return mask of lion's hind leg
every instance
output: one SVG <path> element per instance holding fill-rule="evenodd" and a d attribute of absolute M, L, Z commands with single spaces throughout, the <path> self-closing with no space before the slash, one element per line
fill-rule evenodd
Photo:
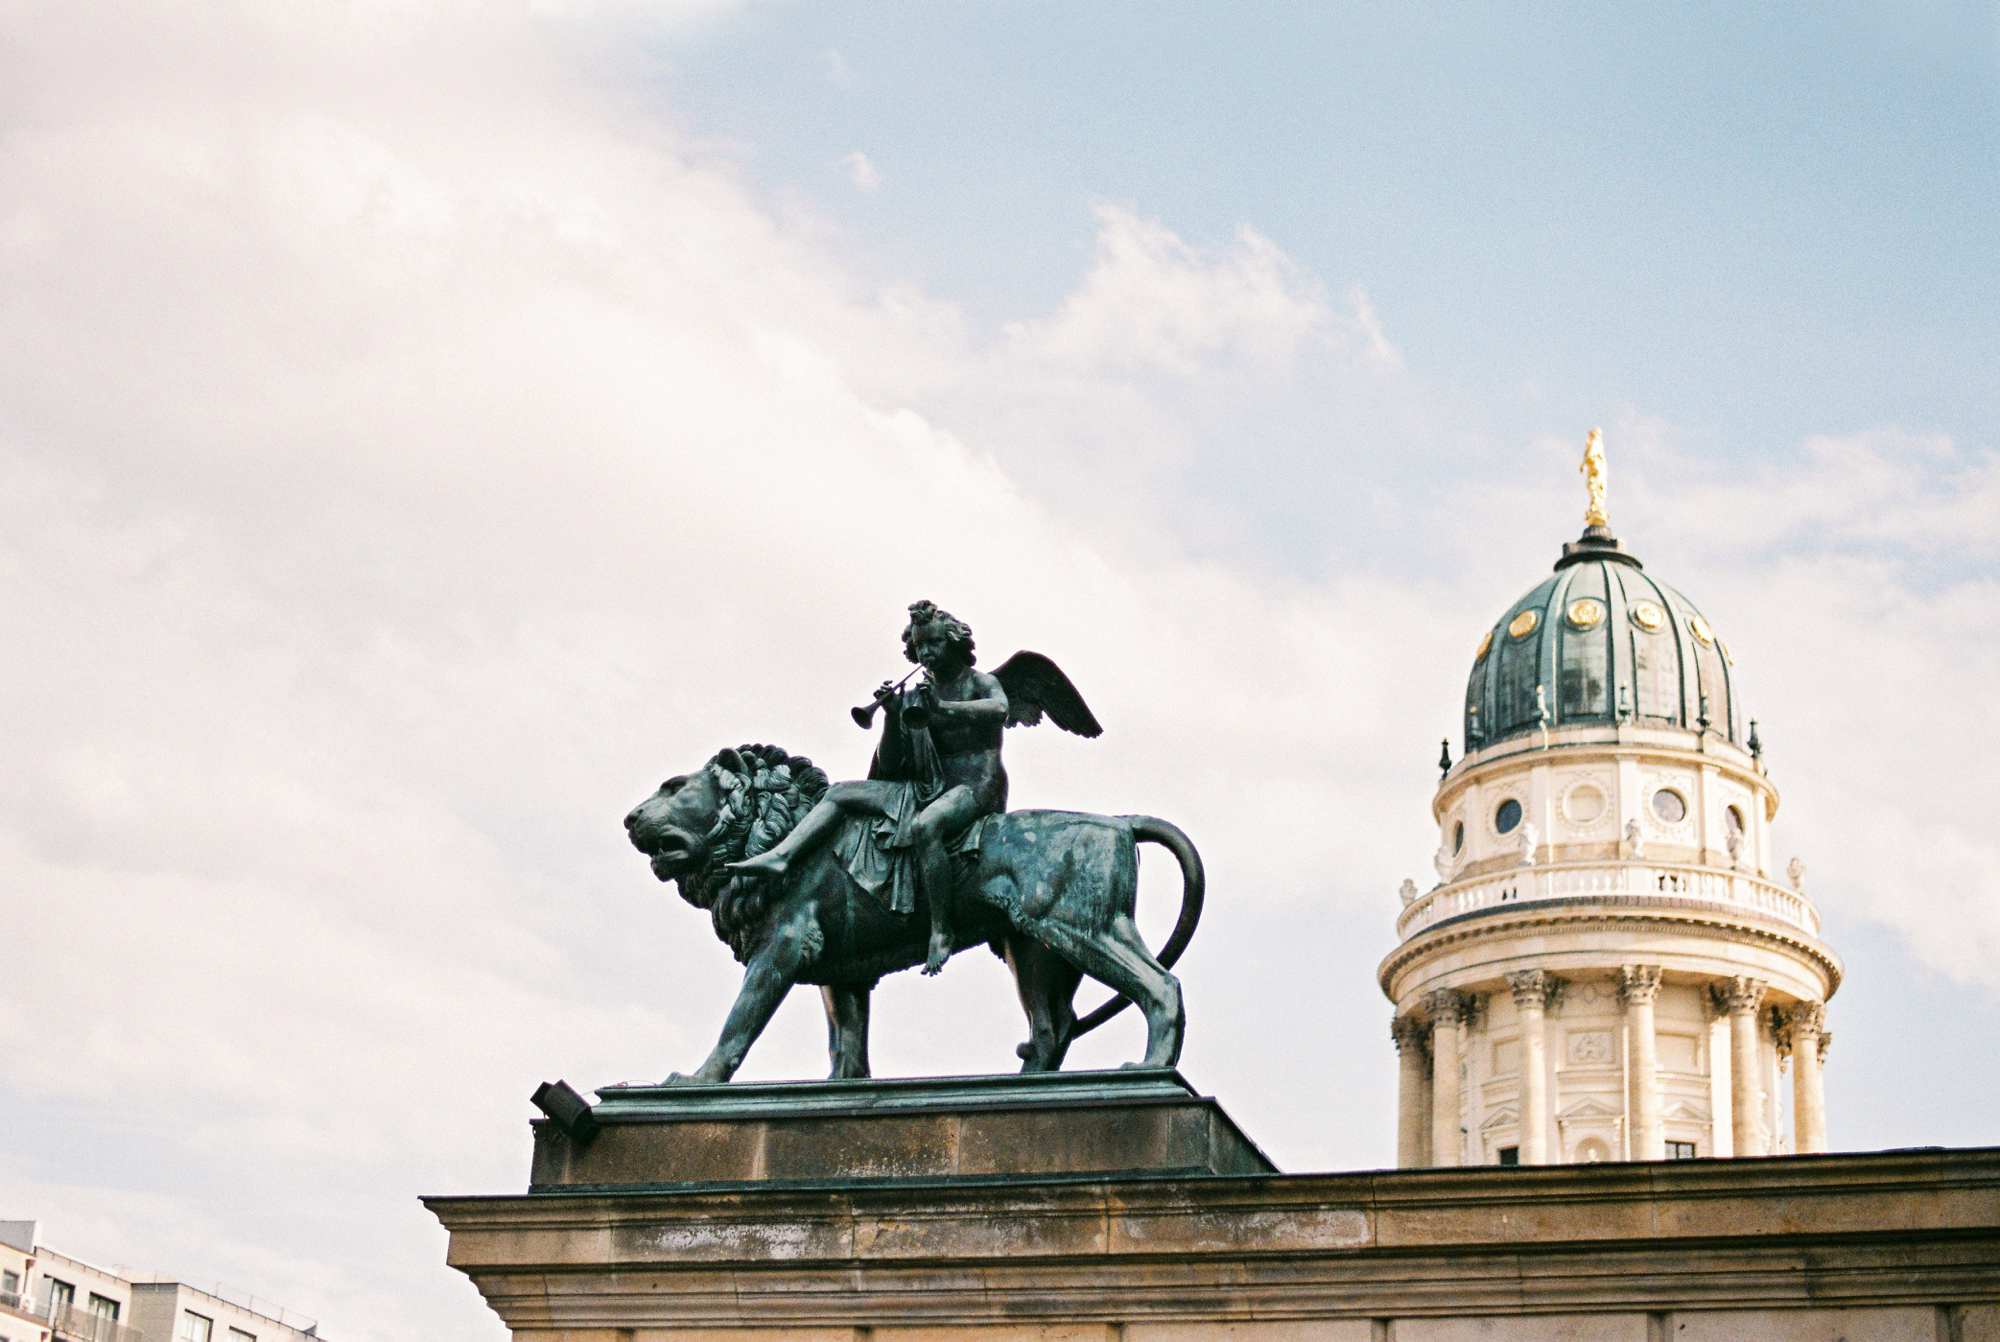
<path fill-rule="evenodd" d="M 1049 948 L 1016 932 L 1005 939 L 1005 957 L 1015 977 L 1017 990 L 1029 1024 L 1030 1038 L 1017 1048 L 1024 1073 L 1060 1070 L 1075 1022 L 1073 996 L 1082 976 L 1075 966 Z"/>
<path fill-rule="evenodd" d="M 871 1075 L 868 1052 L 869 1012 L 873 984 L 863 985 L 828 985 L 821 988 L 827 1018 L 829 1038 L 830 1080 L 867 1078 Z"/>
<path fill-rule="evenodd" d="M 1185 1028 L 1182 992 L 1178 979 L 1158 963 L 1146 946 L 1130 916 L 1115 914 L 1105 929 L 1095 934 L 1082 933 L 1054 919 L 1038 921 L 1027 931 L 1077 968 L 1138 1005 L 1148 1022 L 1146 1055 L 1136 1066 L 1151 1068 L 1171 1067 L 1179 1060 Z"/>

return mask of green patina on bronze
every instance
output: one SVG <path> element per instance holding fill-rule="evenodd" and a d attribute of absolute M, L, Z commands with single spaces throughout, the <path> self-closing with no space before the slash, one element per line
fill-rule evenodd
<path fill-rule="evenodd" d="M 905 653 L 925 674 L 913 689 L 885 683 L 857 722 L 884 708 L 881 738 L 867 779 L 833 784 L 811 761 L 763 744 L 725 749 L 693 773 L 673 777 L 625 818 L 626 830 L 661 880 L 675 882 L 686 901 L 709 912 L 716 933 L 746 966 L 745 979 L 714 1052 L 685 1082 L 727 1082 L 793 983 L 819 984 L 827 1010 L 833 1078 L 866 1077 L 869 995 L 882 974 L 921 965 L 932 974 L 956 951 L 986 944 L 1008 962 L 1028 1018 L 1031 1037 L 1018 1050 L 1025 1072 L 1056 1070 L 1073 1040 L 1136 1001 L 1147 1019 L 1146 1067 L 1170 1067 L 1178 1058 L 1185 1026 L 1179 983 L 1168 971 L 1194 932 L 1205 888 L 1200 857 L 1181 830 L 1158 817 L 1005 810 L 1008 780 L 1000 759 L 1005 727 L 1048 719 L 1083 736 L 1102 730 L 1067 677 L 1046 656 L 1021 652 L 989 674 L 975 670 L 971 629 L 928 602 L 918 602 L 903 635 Z M 1175 930 L 1156 958 L 1134 924 L 1139 842 L 1158 843 L 1174 855 L 1183 873 L 1183 905 Z M 1118 995 L 1080 1020 L 1072 1007 L 1075 991 L 1086 975 Z"/>

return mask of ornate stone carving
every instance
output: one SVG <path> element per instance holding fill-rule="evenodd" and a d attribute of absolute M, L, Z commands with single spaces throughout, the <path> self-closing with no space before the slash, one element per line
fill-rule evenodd
<path fill-rule="evenodd" d="M 1755 1013 L 1762 1000 L 1768 986 L 1761 980 L 1743 976 L 1737 976 L 1714 983 L 1710 990 L 1718 1014 Z"/>
<path fill-rule="evenodd" d="M 1833 1037 L 1833 1031 L 1822 1029 L 1818 1036 L 1818 1048 L 1819 1058 L 1823 1062 L 1829 1050 Z"/>
<path fill-rule="evenodd" d="M 1624 836 L 1620 846 L 1620 857 L 1632 859 L 1643 858 L 1645 850 L 1643 826 L 1639 820 L 1633 819 L 1628 821 L 1624 829 Z"/>
<path fill-rule="evenodd" d="M 1507 973 L 1505 977 L 1517 1008 L 1543 1004 L 1547 975 L 1541 970 L 1525 970 Z"/>
<path fill-rule="evenodd" d="M 1618 972 L 1618 989 L 1621 999 L 1628 1003 L 1650 1003 L 1655 1000 L 1661 985 L 1662 971 L 1659 966 L 1639 965 L 1625 965 Z"/>
<path fill-rule="evenodd" d="M 1565 980 L 1541 970 L 1524 970 L 1507 973 L 1505 977 L 1517 1008 L 1533 1007 L 1554 1010 L 1559 1008 L 1567 985 Z"/>
<path fill-rule="evenodd" d="M 1539 838 L 1536 826 L 1531 821 L 1522 823 L 1520 843 L 1520 861 L 1522 866 L 1532 866 L 1536 864 Z"/>
<path fill-rule="evenodd" d="M 1469 1025 L 1476 1011 L 1474 996 L 1456 990 L 1440 989 L 1426 995 L 1424 1002 L 1433 1024 Z"/>
<path fill-rule="evenodd" d="M 1401 904 L 1406 906 L 1414 902 L 1418 897 L 1418 889 L 1414 880 L 1406 877 L 1402 882 L 1398 892 Z"/>
<path fill-rule="evenodd" d="M 1413 1013 L 1392 1017 L 1391 1028 L 1392 1039 L 1399 1053 L 1404 1054 L 1425 1049 L 1430 1031 L 1429 1023 Z"/>
<path fill-rule="evenodd" d="M 1570 1034 L 1568 1038 L 1568 1058 L 1571 1063 L 1585 1065 L 1610 1063 L 1615 1059 L 1611 1033 L 1607 1031 L 1584 1031 Z"/>
<path fill-rule="evenodd" d="M 1787 874 L 1791 885 L 1795 892 L 1803 894 L 1803 880 L 1807 869 L 1800 857 L 1794 856 L 1789 861 L 1787 865 Z"/>

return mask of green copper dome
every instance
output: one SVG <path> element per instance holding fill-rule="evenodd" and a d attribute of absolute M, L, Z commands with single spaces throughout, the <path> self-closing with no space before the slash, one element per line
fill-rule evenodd
<path fill-rule="evenodd" d="M 1630 723 L 1716 733 L 1742 744 L 1729 653 L 1697 608 L 1676 590 L 1645 572 L 1639 560 L 1625 551 L 1605 526 L 1590 526 L 1579 541 L 1566 545 L 1552 575 L 1508 607 L 1482 641 L 1468 681 L 1463 746 L 1468 753 L 1540 729 Z"/>

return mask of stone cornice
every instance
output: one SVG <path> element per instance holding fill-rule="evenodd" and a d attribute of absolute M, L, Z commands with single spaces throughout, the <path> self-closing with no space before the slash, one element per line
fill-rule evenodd
<path fill-rule="evenodd" d="M 1354 1318 L 1475 1313 L 1868 1306 L 2000 1300 L 2000 1149 L 1711 1161 L 1246 1177 L 864 1182 L 839 1186 L 701 1186 L 647 1193 L 425 1199 L 451 1233 L 448 1262 L 468 1274 L 509 1328 L 596 1337 L 594 1330 L 748 1327 L 802 1330 L 876 1318 L 939 1326 L 1037 1322 Z"/>
<path fill-rule="evenodd" d="M 1656 930 L 1678 932 L 1701 928 L 1725 934 L 1720 939 L 1777 945 L 1818 967 L 1827 978 L 1827 999 L 1836 992 L 1844 973 L 1843 964 L 1828 946 L 1778 922 L 1755 922 L 1740 914 L 1719 915 L 1714 905 L 1666 898 L 1624 896 L 1588 901 L 1571 899 L 1513 904 L 1504 911 L 1484 909 L 1444 921 L 1410 937 L 1383 959 L 1378 967 L 1378 984 L 1393 1002 L 1390 981 L 1413 963 L 1432 956 L 1445 948 L 1488 939 L 1512 939 L 1528 929 L 1558 927 L 1581 932 Z"/>

